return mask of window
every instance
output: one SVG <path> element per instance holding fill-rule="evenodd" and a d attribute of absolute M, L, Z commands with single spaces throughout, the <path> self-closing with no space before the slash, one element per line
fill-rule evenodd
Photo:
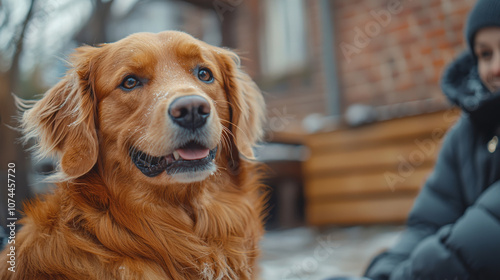
<path fill-rule="evenodd" d="M 306 66 L 307 58 L 307 42 L 306 33 L 305 6 L 303 0 L 264 0 L 263 3 L 265 23 L 263 27 L 263 39 L 261 42 L 261 56 L 262 74 L 267 76 L 278 77 L 303 70 Z"/>

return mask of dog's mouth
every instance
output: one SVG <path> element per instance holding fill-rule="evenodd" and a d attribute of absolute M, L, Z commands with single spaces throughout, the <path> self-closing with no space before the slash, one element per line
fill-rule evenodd
<path fill-rule="evenodd" d="M 149 177 L 154 177 L 159 175 L 164 171 L 169 175 L 177 174 L 180 173 L 205 171 L 212 168 L 215 157 L 217 151 L 217 147 L 211 150 L 204 146 L 193 141 L 192 141 L 174 150 L 173 153 L 165 156 L 155 157 L 133 148 L 130 149 L 130 157 L 137 168 L 145 175 Z"/>

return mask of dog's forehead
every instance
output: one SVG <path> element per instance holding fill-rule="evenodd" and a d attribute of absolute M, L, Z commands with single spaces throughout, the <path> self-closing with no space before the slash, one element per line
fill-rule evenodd
<path fill-rule="evenodd" d="M 96 61 L 100 73 L 109 73 L 105 75 L 97 74 L 96 84 L 101 86 L 102 92 L 111 92 L 115 85 L 130 75 L 135 75 L 146 80 L 165 82 L 173 79 L 178 82 L 182 80 L 190 81 L 193 72 L 196 67 L 202 65 L 211 69 L 215 75 L 220 74 L 216 66 L 220 64 L 217 52 L 217 48 L 201 41 L 183 32 L 168 31 L 159 33 L 136 33 L 114 43 L 103 45 L 100 51 L 102 55 L 100 59 Z"/>
<path fill-rule="evenodd" d="M 116 46 L 120 49 L 132 51 L 157 52 L 171 54 L 175 54 L 184 57 L 197 56 L 210 51 L 213 47 L 202 41 L 197 39 L 186 33 L 178 31 L 165 31 L 158 33 L 135 33 L 115 43 Z"/>
<path fill-rule="evenodd" d="M 175 65 L 193 66 L 190 64 L 206 63 L 213 64 L 217 60 L 216 56 L 215 47 L 197 39 L 186 33 L 175 31 L 167 31 L 158 33 L 139 33 L 133 34 L 117 42 L 107 45 L 106 60 L 117 67 L 146 67 L 151 69 L 157 67 L 165 67 Z"/>

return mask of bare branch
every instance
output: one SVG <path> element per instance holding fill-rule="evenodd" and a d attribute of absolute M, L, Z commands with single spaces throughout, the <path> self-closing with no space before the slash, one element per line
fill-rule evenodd
<path fill-rule="evenodd" d="M 16 87 L 19 75 L 19 63 L 20 59 L 23 49 L 25 36 L 28 25 L 33 15 L 33 12 L 36 0 L 31 0 L 28 12 L 24 20 L 19 33 L 18 37 L 15 42 L 15 49 L 11 64 L 11 67 L 9 73 L 10 87 L 10 91 L 13 92 Z"/>
<path fill-rule="evenodd" d="M 176 1 L 189 3 L 198 7 L 205 9 L 213 9 L 213 1 L 201 0 L 176 0 Z"/>
<path fill-rule="evenodd" d="M 94 6 L 92 14 L 87 23 L 83 25 L 81 29 L 77 32 L 75 36 L 75 40 L 81 43 L 92 45 L 99 43 L 103 43 L 107 41 L 107 36 L 106 27 L 110 19 L 111 7 L 114 1 L 114 0 L 107 1 L 99 0 L 95 0 Z"/>

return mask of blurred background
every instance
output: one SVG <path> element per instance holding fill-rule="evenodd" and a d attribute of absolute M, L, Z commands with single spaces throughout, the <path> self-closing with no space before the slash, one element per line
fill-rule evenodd
<path fill-rule="evenodd" d="M 458 113 L 449 106 L 439 87 L 440 76 L 446 65 L 465 48 L 463 30 L 465 19 L 475 0 L 442 0 L 422 1 L 400 0 L 41 0 L 0 0 L 0 224 L 5 225 L 7 208 L 7 163 L 16 163 L 16 203 L 19 211 L 24 200 L 49 190 L 50 186 L 40 183 L 40 175 L 53 169 L 50 161 L 32 162 L 16 131 L 16 109 L 12 93 L 27 99 L 38 98 L 66 72 L 64 59 L 76 46 L 116 41 L 134 32 L 159 32 L 165 30 L 182 30 L 211 44 L 235 49 L 242 57 L 242 65 L 264 92 L 267 102 L 268 117 L 265 142 L 257 151 L 258 158 L 270 165 L 268 184 L 272 187 L 271 212 L 267 223 L 268 233 L 263 241 L 262 279 L 317 279 L 337 275 L 361 275 L 371 257 L 394 242 L 403 228 L 406 217 L 423 182 L 432 168 L 443 134 L 456 120 Z"/>

